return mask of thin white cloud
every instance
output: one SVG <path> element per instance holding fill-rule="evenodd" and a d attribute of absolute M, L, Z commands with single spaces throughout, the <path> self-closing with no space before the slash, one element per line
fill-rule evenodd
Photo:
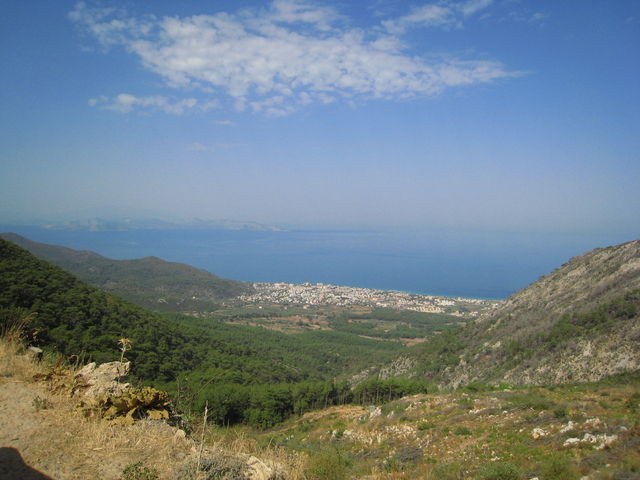
<path fill-rule="evenodd" d="M 219 120 L 215 121 L 215 124 L 223 126 L 234 126 L 237 124 L 233 121 L 229 120 Z"/>
<path fill-rule="evenodd" d="M 464 16 L 469 16 L 474 14 L 481 10 L 488 8 L 493 2 L 493 0 L 469 0 L 461 4 L 460 9 Z"/>
<path fill-rule="evenodd" d="M 550 17 L 549 13 L 545 11 L 535 11 L 525 5 L 518 5 L 519 8 L 514 8 L 497 17 L 503 21 L 521 22 L 539 26 L 543 26 Z"/>
<path fill-rule="evenodd" d="M 68 15 L 69 19 L 85 28 L 87 33 L 95 37 L 98 42 L 101 46 L 106 47 L 126 43 L 133 37 L 142 37 L 148 34 L 156 20 L 154 16 L 150 15 L 142 19 L 127 18 L 125 10 L 114 8 L 89 8 L 85 2 L 81 1 L 76 3 L 75 7 Z"/>
<path fill-rule="evenodd" d="M 217 102 L 211 101 L 203 103 L 194 98 L 189 98 L 173 101 L 163 96 L 156 96 L 138 97 L 134 95 L 126 93 L 121 93 L 110 99 L 106 96 L 102 96 L 90 99 L 88 103 L 91 106 L 113 111 L 120 113 L 128 113 L 134 110 L 151 111 L 161 111 L 168 114 L 181 115 L 188 111 L 207 111 L 217 106 Z"/>
<path fill-rule="evenodd" d="M 240 143 L 219 142 L 213 144 L 207 145 L 197 142 L 188 145 L 187 150 L 195 152 L 210 152 L 218 150 L 226 150 L 244 146 L 244 144 Z"/>
<path fill-rule="evenodd" d="M 275 0 L 267 8 L 242 10 L 238 12 L 196 16 L 134 19 L 119 10 L 91 8 L 80 2 L 68 16 L 105 47 L 119 45 L 138 57 L 144 67 L 160 75 L 169 87 L 195 92 L 209 98 L 228 99 L 237 111 L 259 112 L 271 116 L 287 115 L 307 105 L 331 103 L 340 100 L 351 103 L 373 98 L 394 100 L 435 95 L 449 88 L 489 82 L 514 75 L 497 61 L 448 58 L 426 59 L 407 54 L 407 49 L 399 35 L 410 27 L 452 25 L 488 7 L 492 0 L 470 0 L 460 3 L 447 2 L 425 5 L 398 19 L 382 22 L 383 29 L 377 27 L 368 31 L 347 27 L 347 22 L 332 8 L 295 0 Z M 92 99 L 95 104 L 123 113 L 139 108 L 176 113 L 205 108 L 192 98 L 173 103 L 164 97 L 135 97 L 122 94 L 112 100 Z"/>
<path fill-rule="evenodd" d="M 530 17 L 528 22 L 533 23 L 544 22 L 549 16 L 547 13 L 543 12 L 534 12 Z"/>
<path fill-rule="evenodd" d="M 408 15 L 392 20 L 383 21 L 382 24 L 391 34 L 399 34 L 404 33 L 408 28 L 423 27 L 434 27 L 453 24 L 456 20 L 455 10 L 449 6 L 432 4 L 426 5 L 416 8 Z"/>
<path fill-rule="evenodd" d="M 186 148 L 190 151 L 200 152 L 207 151 L 209 148 L 202 144 L 197 142 L 191 144 Z"/>
<path fill-rule="evenodd" d="M 383 21 L 382 24 L 389 32 L 396 35 L 401 34 L 410 29 L 415 28 L 444 27 L 461 27 L 465 19 L 484 9 L 488 8 L 493 2 L 493 0 L 468 0 L 464 2 L 453 2 L 447 1 L 422 5 L 423 6 L 416 7 L 407 15 L 394 19 Z"/>
<path fill-rule="evenodd" d="M 327 7 L 320 7 L 309 3 L 293 0 L 274 0 L 271 5 L 271 12 L 267 17 L 267 21 L 279 23 L 306 23 L 311 24 L 321 30 L 329 30 L 333 22 L 340 18 L 340 17 L 334 9 Z"/>

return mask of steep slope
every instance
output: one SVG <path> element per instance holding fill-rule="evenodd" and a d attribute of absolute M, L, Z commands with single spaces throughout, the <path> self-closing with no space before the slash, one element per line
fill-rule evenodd
<path fill-rule="evenodd" d="M 0 237 L 10 241 L 26 249 L 36 256 L 69 271 L 80 279 L 100 289 L 113 293 L 142 307 L 158 311 L 181 312 L 212 310 L 217 302 L 250 293 L 254 290 L 251 285 L 219 277 L 208 272 L 185 264 L 165 261 L 156 257 L 149 257 L 131 260 L 113 260 L 90 251 L 80 251 L 65 247 L 38 243 L 13 233 L 2 233 Z"/>
<path fill-rule="evenodd" d="M 640 369 L 640 240 L 616 246 L 596 249 L 574 258 L 561 267 L 509 298 L 498 308 L 456 332 L 448 333 L 414 348 L 413 353 L 395 364 L 403 368 L 387 367 L 383 372 L 387 375 L 400 373 L 425 376 L 443 386 L 455 387 L 473 382 L 506 382 L 516 384 L 542 384 L 597 380 L 607 375 Z"/>
<path fill-rule="evenodd" d="M 114 360 L 117 354 L 118 339 L 125 337 L 132 339 L 137 347 L 126 355 L 134 362 L 134 371 L 137 376 L 150 380 L 154 379 L 171 380 L 180 370 L 194 368 L 204 361 L 212 344 L 200 331 L 172 324 L 158 315 L 145 311 L 118 298 L 89 286 L 80 281 L 62 269 L 37 258 L 18 246 L 0 238 L 0 330 L 12 324 L 17 318 L 30 318 L 29 328 L 34 342 L 52 348 L 66 355 L 84 355 L 100 362 Z"/>

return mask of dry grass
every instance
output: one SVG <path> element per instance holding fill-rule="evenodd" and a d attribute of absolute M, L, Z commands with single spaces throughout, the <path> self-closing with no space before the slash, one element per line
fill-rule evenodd
<path fill-rule="evenodd" d="M 25 349 L 22 340 L 22 330 L 19 328 L 11 328 L 6 330 L 0 340 L 0 383 L 3 378 L 25 381 L 33 378 L 33 375 L 40 371 L 40 366 L 25 355 Z"/>
<path fill-rule="evenodd" d="M 74 373 L 71 369 L 64 369 L 49 358 L 41 362 L 35 362 L 26 356 L 20 329 L 6 330 L 0 341 L 0 445 L 17 448 L 29 465 L 55 478 L 75 479 L 98 478 L 106 480 L 121 478 L 124 467 L 139 462 L 158 471 L 159 479 L 175 479 L 184 466 L 196 459 L 199 443 L 163 421 L 143 420 L 131 425 L 95 418 L 85 418 L 77 408 L 79 397 L 69 395 Z M 262 447 L 241 432 L 231 435 L 225 434 L 223 429 L 207 428 L 204 452 L 211 455 L 224 455 L 245 461 L 252 455 L 269 464 L 277 465 L 287 479 L 300 480 L 304 479 L 305 456 L 288 452 L 282 448 L 273 446 Z M 200 439 L 201 430 L 193 432 L 193 438 Z M 36 382 L 35 378 L 46 378 Z"/>
<path fill-rule="evenodd" d="M 145 420 L 137 422 L 131 426 L 123 425 L 103 420 L 87 419 L 80 422 L 79 431 L 83 439 L 84 449 L 92 451 L 104 479 L 110 470 L 119 475 L 128 464 L 141 462 L 158 470 L 161 478 L 173 478 L 184 461 L 194 456 L 195 452 L 193 441 L 176 435 L 176 430 L 163 422 Z"/>
<path fill-rule="evenodd" d="M 302 480 L 306 478 L 304 473 L 308 460 L 306 455 L 269 444 L 262 447 L 255 438 L 248 435 L 240 429 L 227 429 L 215 427 L 210 427 L 206 437 L 207 450 L 233 455 L 242 452 L 244 457 L 253 456 L 272 464 L 277 465 L 279 470 L 283 473 L 288 480 Z M 193 438 L 199 438 L 199 434 L 194 433 Z"/>
<path fill-rule="evenodd" d="M 179 464 L 190 455 L 193 444 L 190 440 L 176 436 L 176 429 L 162 422 L 155 421 L 141 421 L 129 426 L 94 418 L 84 418 L 76 408 L 79 399 L 69 395 L 69 388 L 58 388 L 63 384 L 71 384 L 74 372 L 70 370 L 64 370 L 47 359 L 37 362 L 25 355 L 19 330 L 6 331 L 0 342 L 0 364 L 2 368 L 0 404 L 4 416 L 0 422 L 0 444 L 19 449 L 28 464 L 56 478 L 83 479 L 88 478 L 119 479 L 124 467 L 132 463 L 142 462 L 159 470 L 162 478 L 172 478 Z M 35 381 L 36 377 L 46 377 L 47 381 Z"/>

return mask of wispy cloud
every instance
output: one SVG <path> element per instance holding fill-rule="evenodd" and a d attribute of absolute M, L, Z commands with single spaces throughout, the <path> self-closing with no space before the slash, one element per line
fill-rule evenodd
<path fill-rule="evenodd" d="M 547 13 L 543 12 L 535 12 L 530 15 L 528 22 L 533 23 L 538 23 L 543 22 L 548 19 L 549 15 Z"/>
<path fill-rule="evenodd" d="M 404 33 L 405 31 L 414 28 L 445 27 L 462 27 L 464 20 L 478 12 L 487 8 L 493 3 L 493 0 L 470 0 L 463 2 L 441 2 L 423 5 L 415 8 L 407 15 L 398 18 L 383 21 L 382 24 L 389 32 L 396 35 Z"/>
<path fill-rule="evenodd" d="M 197 142 L 196 142 L 189 145 L 188 145 L 187 149 L 190 151 L 201 152 L 209 150 L 209 148 L 202 144 Z"/>
<path fill-rule="evenodd" d="M 274 0 L 271 5 L 271 11 L 264 17 L 268 21 L 278 23 L 306 23 L 311 24 L 321 30 L 330 30 L 332 23 L 340 18 L 336 11 L 331 8 L 314 5 L 300 1 L 288 0 Z"/>
<path fill-rule="evenodd" d="M 469 0 L 462 3 L 460 7 L 459 7 L 463 15 L 466 17 L 474 14 L 489 7 L 493 2 L 493 0 Z"/>
<path fill-rule="evenodd" d="M 409 28 L 454 25 L 490 6 L 492 0 L 470 0 L 460 3 L 447 2 L 425 5 L 398 19 L 383 21 L 381 25 L 367 31 L 346 26 L 348 22 L 333 8 L 295 0 L 275 0 L 266 8 L 245 9 L 239 12 L 156 19 L 152 16 L 136 19 L 119 10 L 94 8 L 78 2 L 69 17 L 106 48 L 119 45 L 138 57 L 144 67 L 160 75 L 169 87 L 200 92 L 210 98 L 229 99 L 236 110 L 258 112 L 272 116 L 287 115 L 307 105 L 331 103 L 340 100 L 351 102 L 375 98 L 394 100 L 436 95 L 449 88 L 490 82 L 513 75 L 500 62 L 446 57 L 428 59 L 409 55 L 399 35 Z M 171 103 L 162 97 L 119 96 L 102 107 L 125 113 L 135 108 L 152 108 L 169 113 L 180 113 L 203 106 L 191 98 Z"/>
<path fill-rule="evenodd" d="M 162 96 L 153 96 L 139 97 L 126 93 L 121 93 L 110 99 L 109 97 L 103 96 L 92 98 L 88 102 L 90 106 L 96 107 L 121 113 L 128 113 L 134 110 L 153 111 L 160 111 L 170 114 L 181 115 L 188 111 L 208 111 L 217 106 L 217 102 L 211 101 L 203 103 L 194 98 L 187 98 L 179 100 L 172 100 Z"/>
<path fill-rule="evenodd" d="M 220 142 L 214 143 L 209 145 L 205 145 L 198 142 L 194 142 L 194 143 L 187 145 L 187 150 L 195 152 L 210 152 L 220 150 L 227 150 L 243 146 L 245 145 L 240 143 Z"/>
<path fill-rule="evenodd" d="M 518 22 L 532 24 L 530 25 L 544 26 L 547 21 L 550 17 L 549 11 L 534 10 L 530 8 L 529 4 L 520 4 L 515 2 L 515 0 L 509 0 L 514 2 L 513 8 L 503 11 L 497 18 L 502 21 Z"/>

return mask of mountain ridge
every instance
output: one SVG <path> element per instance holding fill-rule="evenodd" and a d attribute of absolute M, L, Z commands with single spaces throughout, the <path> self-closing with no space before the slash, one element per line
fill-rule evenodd
<path fill-rule="evenodd" d="M 35 255 L 68 271 L 84 281 L 98 288 L 117 295 L 145 308 L 162 311 L 179 312 L 186 312 L 194 310 L 210 310 L 215 308 L 219 302 L 253 292 L 253 288 L 250 284 L 222 278 L 207 271 L 183 263 L 167 261 L 154 256 L 128 260 L 114 260 L 88 250 L 76 250 L 66 247 L 36 242 L 14 233 L 1 233 L 0 237 L 10 241 L 26 249 Z"/>
<path fill-rule="evenodd" d="M 411 354 L 399 356 L 395 361 L 376 370 L 376 374 L 385 377 L 404 375 L 425 377 L 445 388 L 456 388 L 470 383 L 553 384 L 580 381 L 597 381 L 605 376 L 640 369 L 640 239 L 618 245 L 595 249 L 573 258 L 560 267 L 508 298 L 500 306 L 468 324 L 456 332 L 449 332 L 413 348 Z"/>

